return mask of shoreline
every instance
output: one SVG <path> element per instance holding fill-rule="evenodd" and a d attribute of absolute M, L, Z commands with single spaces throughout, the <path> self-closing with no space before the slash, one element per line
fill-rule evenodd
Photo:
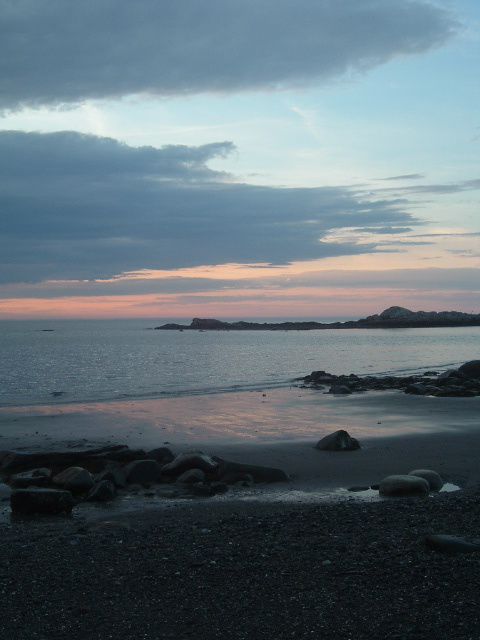
<path fill-rule="evenodd" d="M 471 486 L 480 481 L 477 452 L 480 448 L 480 432 L 478 421 L 480 398 L 436 398 L 406 395 L 398 392 L 369 392 L 360 395 L 334 396 L 308 389 L 290 388 L 264 392 L 241 392 L 226 394 L 150 400 L 39 406 L 0 408 L 0 449 L 30 450 L 35 451 L 119 443 L 146 450 L 165 445 L 177 453 L 194 449 L 234 461 L 280 468 L 292 477 L 289 488 L 305 492 L 330 491 L 355 485 L 376 484 L 386 475 L 407 472 L 414 468 L 432 467 L 445 476 L 445 480 L 461 486 Z M 344 429 L 361 441 L 362 450 L 351 452 L 322 452 L 313 448 L 320 438 L 338 429 Z"/>

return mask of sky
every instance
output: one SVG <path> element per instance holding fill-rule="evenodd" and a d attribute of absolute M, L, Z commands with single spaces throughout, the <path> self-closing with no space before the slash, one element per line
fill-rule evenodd
<path fill-rule="evenodd" d="M 47 318 L 356 318 L 397 304 L 416 310 L 458 310 L 480 313 L 480 3 L 474 0 L 123 0 L 0 0 L 0 319 Z"/>

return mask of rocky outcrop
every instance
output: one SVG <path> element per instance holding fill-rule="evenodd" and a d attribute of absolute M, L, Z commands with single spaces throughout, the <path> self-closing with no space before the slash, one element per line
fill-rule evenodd
<path fill-rule="evenodd" d="M 194 318 L 190 325 L 171 323 L 155 327 L 156 330 L 178 330 L 217 331 L 234 330 L 238 331 L 259 330 L 280 331 L 291 330 L 354 329 L 434 327 L 480 326 L 480 314 L 471 314 L 454 311 L 428 312 L 422 311 L 414 311 L 398 306 L 393 306 L 377 314 L 354 321 L 328 323 L 314 322 L 316 321 L 302 322 L 262 323 L 241 321 L 233 322 L 227 322 L 215 319 L 208 319 Z"/>
<path fill-rule="evenodd" d="M 417 375 L 403 376 L 359 376 L 354 374 L 344 375 L 335 375 L 322 370 L 314 371 L 300 380 L 307 387 L 325 390 L 325 386 L 329 386 L 328 394 L 355 393 L 369 391 L 398 390 L 412 395 L 446 397 L 472 397 L 480 395 L 480 385 L 479 360 L 466 363 L 457 369 L 453 369 L 440 373 L 432 371 Z"/>

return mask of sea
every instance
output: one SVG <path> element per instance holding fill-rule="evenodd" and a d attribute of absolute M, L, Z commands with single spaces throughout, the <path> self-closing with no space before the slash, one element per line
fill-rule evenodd
<path fill-rule="evenodd" d="M 440 371 L 455 367 L 468 360 L 480 358 L 480 327 L 456 328 L 294 331 L 158 331 L 152 329 L 163 321 L 136 320 L 116 320 L 0 321 L 0 406 L 15 406 L 151 398 L 268 389 L 290 386 L 298 378 L 316 370 L 324 370 L 336 374 L 411 374 L 433 369 Z"/>

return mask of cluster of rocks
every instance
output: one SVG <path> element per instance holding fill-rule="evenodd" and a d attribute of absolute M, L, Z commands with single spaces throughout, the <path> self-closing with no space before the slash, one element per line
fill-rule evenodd
<path fill-rule="evenodd" d="M 188 495 L 207 497 L 226 492 L 231 485 L 250 486 L 255 483 L 285 481 L 290 478 L 280 469 L 231 462 L 199 452 L 183 453 L 176 455 L 167 447 L 160 447 L 150 451 L 134 450 L 122 445 L 116 445 L 99 449 L 73 452 L 27 453 L 10 451 L 0 452 L 0 473 L 4 481 L 0 486 L 0 498 L 10 499 L 12 512 L 24 514 L 43 513 L 47 514 L 70 513 L 73 507 L 82 502 L 111 502 L 119 492 L 155 489 L 156 485 L 174 485 L 175 490 L 161 495 L 176 497 Z"/>
<path fill-rule="evenodd" d="M 386 477 L 378 484 L 374 484 L 366 486 L 358 486 L 350 487 L 348 491 L 357 492 L 369 490 L 378 490 L 380 495 L 386 497 L 413 497 L 417 496 L 422 497 L 428 496 L 432 492 L 438 492 L 442 489 L 444 482 L 440 475 L 436 471 L 428 469 L 415 469 L 404 475 L 391 475 Z M 324 451 L 354 451 L 361 448 L 359 441 L 351 436 L 346 430 L 338 430 L 320 439 L 315 446 L 316 449 Z"/>
<path fill-rule="evenodd" d="M 334 394 L 348 394 L 376 390 L 400 390 L 408 394 L 443 397 L 474 397 L 480 395 L 480 360 L 474 360 L 464 364 L 457 369 L 453 369 L 440 373 L 433 371 L 427 371 L 420 375 L 402 376 L 360 376 L 353 374 L 339 376 L 322 371 L 314 371 L 309 375 L 301 379 L 306 387 L 318 389 L 328 389 L 327 393 Z"/>

